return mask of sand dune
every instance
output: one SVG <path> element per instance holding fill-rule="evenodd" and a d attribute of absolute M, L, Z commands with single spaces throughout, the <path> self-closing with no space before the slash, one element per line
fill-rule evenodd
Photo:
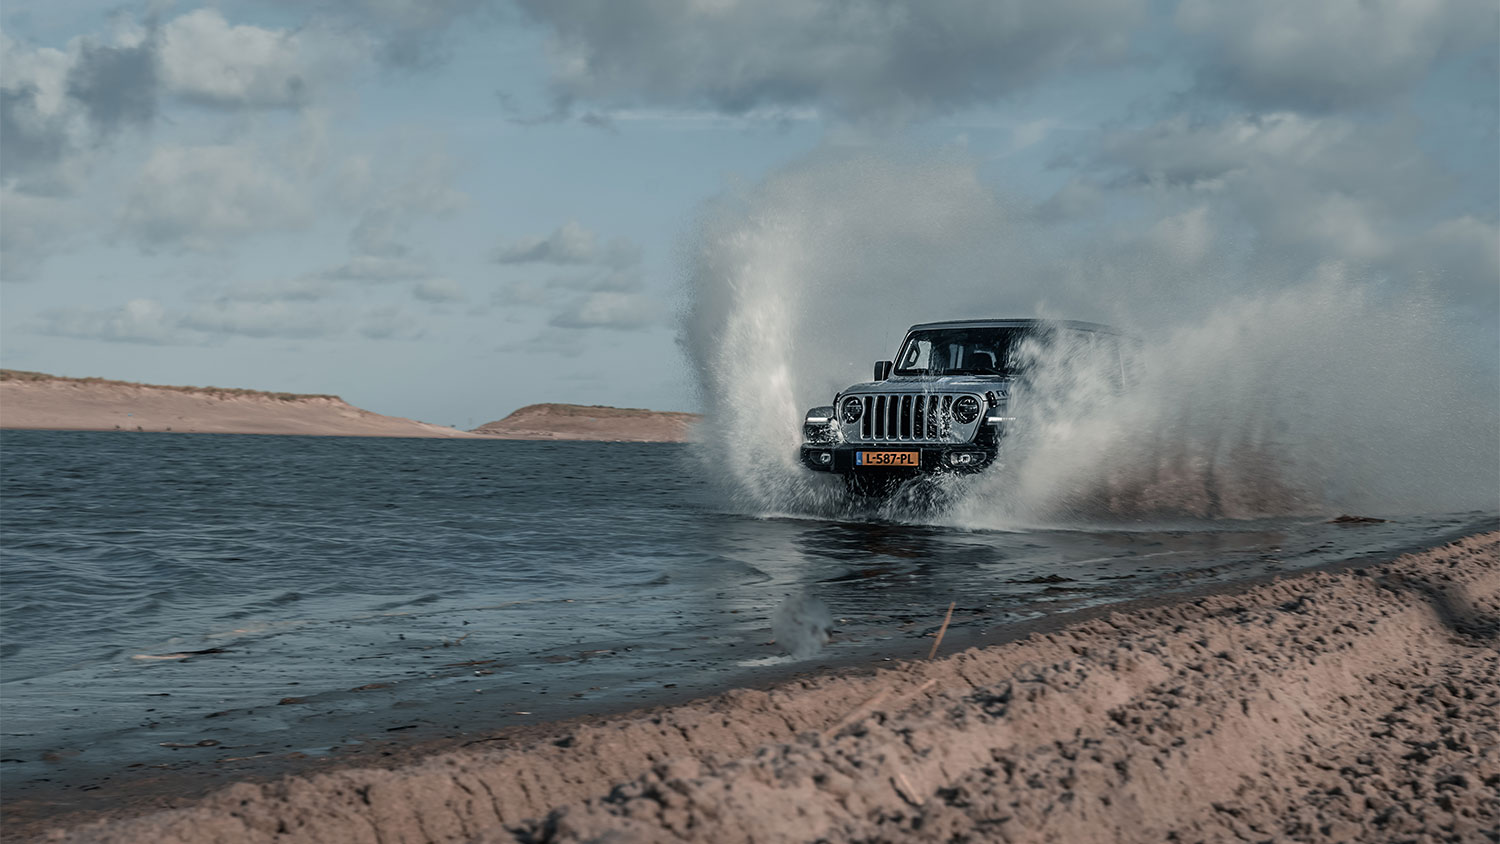
<path fill-rule="evenodd" d="M 447 427 L 374 413 L 349 405 L 337 396 L 292 394 L 209 387 L 175 387 L 93 379 L 75 379 L 6 370 L 0 384 L 0 427 L 57 430 L 113 430 L 151 432 L 474 438 L 474 434 Z"/>
<path fill-rule="evenodd" d="M 532 405 L 472 432 L 373 412 L 349 405 L 337 396 L 269 392 L 229 388 L 162 386 L 96 379 L 79 379 L 0 369 L 0 428 L 23 429 L 394 437 L 656 441 L 683 441 L 692 414 L 554 404 Z"/>
<path fill-rule="evenodd" d="M 571 725 L 526 745 L 446 752 L 395 770 L 354 768 L 261 784 L 238 784 L 185 808 L 53 831 L 52 840 L 72 842 L 381 842 L 952 841 L 1153 842 L 1166 841 L 1496 841 L 1500 814 L 1500 534 L 1487 534 L 1381 565 L 1297 576 L 1248 588 L 1097 616 L 1054 633 L 859 675 L 826 675 L 762 691 L 737 691 L 647 715 Z"/>
<path fill-rule="evenodd" d="M 562 404 L 537 404 L 521 408 L 503 419 L 480 426 L 473 432 L 499 438 L 520 439 L 600 440 L 651 442 L 680 442 L 687 441 L 691 427 L 700 417 L 696 414 L 598 406 L 585 406 Z"/>

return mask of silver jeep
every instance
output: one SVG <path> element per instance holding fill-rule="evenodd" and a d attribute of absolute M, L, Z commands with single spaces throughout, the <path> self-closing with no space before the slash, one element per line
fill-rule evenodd
<path fill-rule="evenodd" d="M 1012 390 L 1029 375 L 1026 359 L 1060 342 L 1112 362 L 1122 382 L 1125 374 L 1120 335 L 1109 327 L 1086 322 L 1025 319 L 990 319 L 915 324 L 907 332 L 894 359 L 875 362 L 873 381 L 850 386 L 836 395 L 832 404 L 811 409 L 805 417 L 800 459 L 809 469 L 843 475 L 852 490 L 868 495 L 887 490 L 909 478 L 934 473 L 974 473 L 991 466 L 1008 429 L 1016 420 L 1017 409 L 1012 406 Z"/>

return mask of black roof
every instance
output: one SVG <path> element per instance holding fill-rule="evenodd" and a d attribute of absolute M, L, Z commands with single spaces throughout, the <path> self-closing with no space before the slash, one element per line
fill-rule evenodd
<path fill-rule="evenodd" d="M 1106 325 L 1095 323 L 1071 320 L 1027 319 L 983 319 L 949 320 L 911 325 L 909 331 L 946 328 L 1026 328 L 1039 326 L 1060 327 L 1080 331 L 1114 334 L 1120 334 L 1117 330 Z"/>

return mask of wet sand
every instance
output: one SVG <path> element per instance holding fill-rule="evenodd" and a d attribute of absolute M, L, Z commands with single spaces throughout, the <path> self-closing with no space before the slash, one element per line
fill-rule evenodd
<path fill-rule="evenodd" d="M 240 783 L 176 809 L 84 823 L 54 817 L 50 841 L 609 841 L 956 840 L 1068 841 L 1253 840 L 1500 840 L 1500 534 L 1492 532 L 1383 564 L 1306 574 L 1234 590 L 1087 617 L 1052 633 L 874 671 L 817 675 L 759 690 L 739 690 L 647 714 L 593 719 L 436 753 L 394 767 L 352 766 L 262 783 Z"/>

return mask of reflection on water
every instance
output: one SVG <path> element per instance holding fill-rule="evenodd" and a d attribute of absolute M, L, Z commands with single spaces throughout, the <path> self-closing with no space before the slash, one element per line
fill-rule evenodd
<path fill-rule="evenodd" d="M 3 692 L 7 787 L 132 764 L 293 752 L 322 752 L 352 736 L 451 732 L 609 708 L 744 683 L 796 663 L 774 639 L 773 616 L 791 600 L 826 608 L 832 636 L 806 666 L 917 654 L 951 601 L 959 636 L 1046 614 L 1410 546 L 1494 522 L 1486 513 L 1346 527 L 1313 520 L 1003 532 L 903 524 L 744 517 L 717 505 L 682 448 L 664 445 L 5 432 L 3 485 Z"/>

